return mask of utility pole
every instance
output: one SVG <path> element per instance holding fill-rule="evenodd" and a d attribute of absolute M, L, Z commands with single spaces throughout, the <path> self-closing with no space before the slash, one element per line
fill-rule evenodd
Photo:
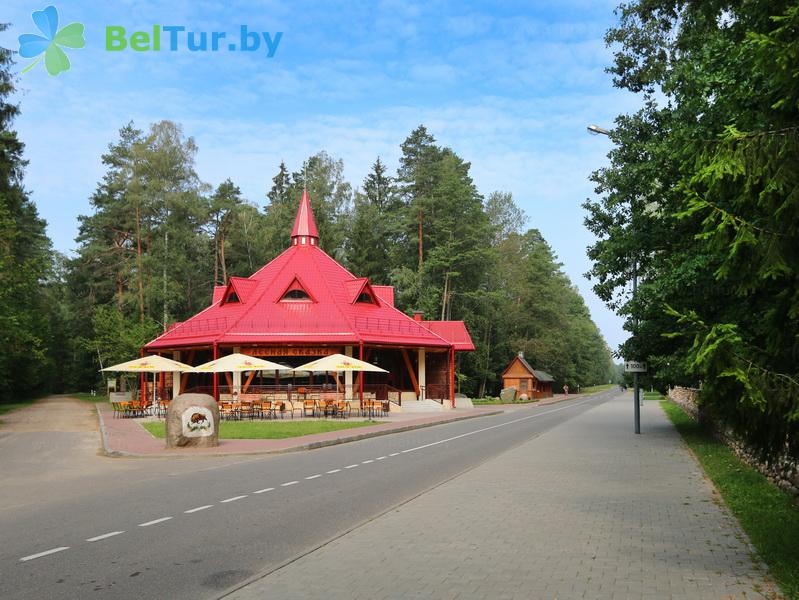
<path fill-rule="evenodd" d="M 636 434 L 641 434 L 640 421 L 640 402 L 639 373 L 637 370 L 633 372 L 634 386 L 634 392 L 633 396 L 634 404 L 634 429 Z M 593 135 L 601 135 L 610 136 L 612 131 L 594 124 L 587 125 L 588 132 Z M 633 265 L 632 292 L 632 301 L 635 302 L 637 287 L 637 259 L 633 258 Z M 638 319 L 637 314 L 633 314 L 633 339 L 637 335 L 638 327 Z"/>
<path fill-rule="evenodd" d="M 639 374 L 637 371 L 633 373 L 634 383 L 634 426 L 636 435 L 641 433 L 640 420 L 640 409 L 639 396 L 640 392 L 639 387 Z M 637 259 L 633 259 L 632 301 L 635 301 L 637 286 Z M 633 319 L 634 330 L 633 331 L 633 337 L 637 336 L 638 324 L 638 318 L 636 314 L 634 314 Z"/>

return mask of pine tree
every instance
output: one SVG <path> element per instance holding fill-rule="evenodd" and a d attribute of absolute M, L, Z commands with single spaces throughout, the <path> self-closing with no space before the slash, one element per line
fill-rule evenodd
<path fill-rule="evenodd" d="M 359 276 L 369 277 L 375 284 L 389 284 L 389 277 L 391 269 L 390 258 L 390 248 L 398 236 L 396 229 L 397 217 L 400 216 L 401 204 L 394 188 L 392 178 L 386 174 L 387 169 L 378 157 L 364 181 L 362 191 L 356 192 L 347 255 L 348 267 Z"/>
<path fill-rule="evenodd" d="M 27 397 L 47 387 L 48 338 L 50 333 L 48 325 L 46 297 L 39 284 L 50 272 L 50 242 L 45 233 L 45 223 L 22 185 L 25 163 L 23 156 L 24 146 L 12 129 L 13 120 L 19 113 L 19 108 L 7 101 L 14 89 L 10 67 L 13 63 L 11 51 L 0 47 L 0 343 L 4 351 L 0 354 L 0 402 Z M 0 32 L 8 28 L 7 24 L 0 24 Z"/>

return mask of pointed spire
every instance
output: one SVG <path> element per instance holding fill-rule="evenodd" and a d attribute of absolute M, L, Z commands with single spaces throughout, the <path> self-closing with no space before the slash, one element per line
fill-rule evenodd
<path fill-rule="evenodd" d="M 318 234 L 307 190 L 303 190 L 303 192 L 295 219 L 291 235 L 292 245 L 318 245 Z"/>

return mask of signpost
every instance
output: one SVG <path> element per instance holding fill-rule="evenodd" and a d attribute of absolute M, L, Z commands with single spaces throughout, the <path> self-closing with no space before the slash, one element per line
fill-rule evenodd
<path fill-rule="evenodd" d="M 640 427 L 639 380 L 639 373 L 643 373 L 647 371 L 647 366 L 645 362 L 635 361 L 625 361 L 625 372 L 632 372 L 634 377 L 634 409 L 635 433 L 640 435 Z"/>

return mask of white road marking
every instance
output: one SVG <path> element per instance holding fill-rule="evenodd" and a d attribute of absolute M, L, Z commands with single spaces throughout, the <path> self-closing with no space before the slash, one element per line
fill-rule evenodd
<path fill-rule="evenodd" d="M 141 527 L 145 527 L 161 523 L 169 520 L 173 518 L 174 517 L 168 516 L 170 517 L 166 517 L 154 520 L 139 524 L 138 526 Z"/>
<path fill-rule="evenodd" d="M 381 461 L 379 460 L 383 460 L 387 458 L 387 456 L 380 456 L 382 457 L 377 457 L 376 460 Z"/>
<path fill-rule="evenodd" d="M 214 505 L 204 505 L 195 508 L 184 511 L 185 514 L 190 514 L 204 510 L 212 507 Z"/>
<path fill-rule="evenodd" d="M 373 463 L 374 461 L 373 459 L 369 459 L 369 460 L 362 461 L 361 465 L 362 464 L 366 464 Z"/>
<path fill-rule="evenodd" d="M 69 549 L 69 547 L 58 547 L 46 551 L 31 555 L 20 558 L 20 561 L 23 562 L 39 558 Z"/>
<path fill-rule="evenodd" d="M 389 454 L 389 457 L 393 457 L 398 455 L 401 453 L 396 452 L 394 453 Z"/>
<path fill-rule="evenodd" d="M 253 492 L 253 494 L 259 494 L 271 491 L 272 491 L 276 488 L 270 487 L 268 488 L 266 488 L 258 490 Z"/>
<path fill-rule="evenodd" d="M 285 487 L 293 485 L 299 483 L 299 482 L 295 480 L 296 481 L 292 481 L 281 484 L 281 487 Z"/>
<path fill-rule="evenodd" d="M 570 404 L 566 406 L 544 412 L 531 415 L 506 422 L 476 430 L 434 442 L 404 450 L 400 453 L 407 453 L 445 443 L 476 434 L 498 428 L 535 418 L 584 404 L 593 399 L 590 398 L 576 404 Z"/>
<path fill-rule="evenodd" d="M 328 474 L 332 474 L 337 473 L 341 471 L 341 469 L 335 469 L 325 472 Z"/>
<path fill-rule="evenodd" d="M 111 532 L 86 539 L 85 541 L 90 542 L 94 542 L 109 538 L 121 534 L 125 531 L 115 531 Z"/>
<path fill-rule="evenodd" d="M 360 465 L 356 464 L 351 464 L 353 465 L 346 466 L 345 469 L 349 469 L 358 467 Z"/>
<path fill-rule="evenodd" d="M 220 503 L 227 503 L 239 500 L 247 497 L 247 495 L 240 495 L 238 496 L 233 497 L 223 500 L 221 500 Z"/>
<path fill-rule="evenodd" d="M 318 478 L 322 476 L 321 474 L 316 474 L 311 476 L 305 477 L 306 480 L 310 480 Z"/>

